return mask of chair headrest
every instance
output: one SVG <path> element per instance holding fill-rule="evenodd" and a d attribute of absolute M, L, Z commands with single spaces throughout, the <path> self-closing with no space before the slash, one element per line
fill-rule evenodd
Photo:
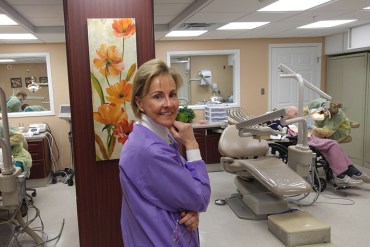
<path fill-rule="evenodd" d="M 268 148 L 268 143 L 264 140 L 258 140 L 251 137 L 240 137 L 238 133 L 239 131 L 234 124 L 226 127 L 223 132 L 220 138 L 218 146 L 219 151 L 222 155 L 226 157 L 239 158 L 251 157 L 256 156 L 265 156 L 268 152 L 269 146 Z"/>

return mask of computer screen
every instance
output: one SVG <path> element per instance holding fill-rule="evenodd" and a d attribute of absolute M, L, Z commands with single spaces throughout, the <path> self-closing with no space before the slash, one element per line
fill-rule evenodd
<path fill-rule="evenodd" d="M 71 116 L 70 105 L 68 104 L 61 104 L 60 107 L 59 116 L 58 114 L 59 118 L 66 120 L 71 120 Z"/>

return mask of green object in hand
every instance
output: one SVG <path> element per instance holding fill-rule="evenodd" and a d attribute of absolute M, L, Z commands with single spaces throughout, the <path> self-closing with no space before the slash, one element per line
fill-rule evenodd
<path fill-rule="evenodd" d="M 177 115 L 177 116 L 176 120 L 179 121 L 186 123 L 191 123 L 194 118 L 195 118 L 195 114 L 193 110 L 186 107 L 182 107 L 184 108 L 179 108 Z"/>

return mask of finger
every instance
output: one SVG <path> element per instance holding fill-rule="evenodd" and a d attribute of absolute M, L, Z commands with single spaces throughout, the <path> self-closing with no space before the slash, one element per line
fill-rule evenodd
<path fill-rule="evenodd" d="M 183 224 L 188 225 L 189 223 L 188 222 L 192 217 L 192 216 L 188 214 L 184 214 L 186 215 L 180 219 L 179 222 L 181 224 Z"/>

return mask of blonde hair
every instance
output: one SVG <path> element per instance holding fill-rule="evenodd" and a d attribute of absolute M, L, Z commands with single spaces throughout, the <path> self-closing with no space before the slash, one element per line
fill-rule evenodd
<path fill-rule="evenodd" d="M 145 96 L 148 92 L 153 78 L 160 75 L 168 75 L 172 77 L 175 82 L 177 90 L 182 84 L 182 79 L 180 75 L 173 69 L 167 66 L 167 64 L 161 60 L 157 59 L 152 59 L 141 65 L 136 74 L 133 83 L 131 101 L 131 105 L 133 112 L 137 118 L 141 118 L 142 114 L 140 110 L 137 105 L 135 97 L 141 97 Z"/>

